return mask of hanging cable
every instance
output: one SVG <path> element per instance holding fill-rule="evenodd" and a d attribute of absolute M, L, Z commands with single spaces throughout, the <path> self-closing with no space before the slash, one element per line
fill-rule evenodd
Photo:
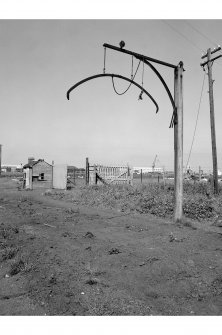
<path fill-rule="evenodd" d="M 133 61 L 133 57 L 135 56 L 132 56 L 132 60 L 131 71 L 131 80 L 133 80 L 133 64 L 134 66 Z"/>
<path fill-rule="evenodd" d="M 142 76 L 142 85 L 141 83 L 142 88 L 143 88 L 143 86 L 144 82 L 143 84 L 144 78 L 144 60 L 143 58 L 143 63 Z M 138 100 L 142 100 L 143 98 L 142 99 L 143 90 L 144 89 L 142 89 L 138 99 Z"/>
<path fill-rule="evenodd" d="M 186 171 L 189 163 L 189 162 L 192 150 L 193 145 L 196 132 L 198 119 L 199 117 L 200 108 L 203 92 L 204 85 L 206 74 L 206 72 L 204 72 L 204 76 L 202 86 L 200 97 L 198 109 L 196 120 L 194 132 L 192 141 L 190 150 L 186 166 Z"/>
<path fill-rule="evenodd" d="M 203 53 L 204 51 L 191 40 L 187 38 L 187 36 L 183 34 L 168 22 L 165 20 L 160 20 L 163 22 L 167 25 L 178 34 L 180 35 L 190 43 L 196 48 L 202 52 Z"/>
<path fill-rule="evenodd" d="M 132 83 L 130 83 L 126 90 L 124 92 L 120 93 L 116 90 L 113 77 L 112 76 L 112 80 L 113 88 L 116 94 L 121 95 L 125 94 L 129 89 L 131 87 Z M 133 79 L 131 76 L 131 81 L 132 81 L 134 80 L 140 65 L 141 61 L 141 59 L 138 64 L 137 68 L 134 75 L 133 74 Z"/>
<path fill-rule="evenodd" d="M 211 43 L 215 45 L 215 46 L 219 45 L 213 41 L 205 34 L 199 30 L 189 22 L 187 20 L 183 21 L 195 31 L 201 35 Z"/>
<path fill-rule="evenodd" d="M 104 65 L 103 72 L 105 75 L 106 67 L 105 69 L 106 63 L 106 46 L 104 49 Z"/>

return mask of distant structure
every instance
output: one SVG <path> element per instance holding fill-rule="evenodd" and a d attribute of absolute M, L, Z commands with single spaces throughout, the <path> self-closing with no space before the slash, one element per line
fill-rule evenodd
<path fill-rule="evenodd" d="M 163 173 L 163 168 L 161 167 L 133 167 L 133 173 L 138 174 L 140 174 L 142 169 L 142 173 L 148 173 L 154 172 L 159 173 Z"/>
<path fill-rule="evenodd" d="M 1 172 L 6 173 L 8 172 L 9 173 L 22 172 L 22 168 L 23 170 L 21 163 L 20 165 L 4 164 L 1 167 Z"/>

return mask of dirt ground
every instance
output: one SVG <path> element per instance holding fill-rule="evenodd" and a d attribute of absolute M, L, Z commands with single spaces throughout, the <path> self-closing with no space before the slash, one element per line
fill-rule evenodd
<path fill-rule="evenodd" d="M 16 181 L 1 177 L 0 185 L 0 315 L 172 315 L 222 315 L 222 228 L 207 223 L 195 222 L 178 225 L 169 220 L 156 218 L 150 215 L 125 213 L 109 210 L 83 207 L 63 200 L 55 200 L 44 194 L 43 190 L 25 191 L 18 190 Z"/>

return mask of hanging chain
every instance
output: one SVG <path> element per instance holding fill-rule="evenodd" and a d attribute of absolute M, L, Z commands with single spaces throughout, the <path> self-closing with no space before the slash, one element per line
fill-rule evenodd
<path fill-rule="evenodd" d="M 144 59 L 143 57 L 143 61 L 142 76 L 142 85 L 141 83 L 142 88 L 141 92 L 139 96 L 138 100 L 142 100 L 143 98 L 142 97 L 143 91 L 143 87 L 144 81 L 143 83 L 144 79 Z"/>
<path fill-rule="evenodd" d="M 104 49 L 104 65 L 103 72 L 105 75 L 106 67 L 106 46 Z"/>

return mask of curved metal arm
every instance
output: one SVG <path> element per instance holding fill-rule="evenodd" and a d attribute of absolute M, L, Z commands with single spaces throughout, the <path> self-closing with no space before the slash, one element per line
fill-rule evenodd
<path fill-rule="evenodd" d="M 155 73 L 158 77 L 162 83 L 168 95 L 172 105 L 173 109 L 173 113 L 170 124 L 170 128 L 173 127 L 174 121 L 176 114 L 176 108 L 174 100 L 168 87 L 166 83 L 161 75 L 157 69 L 148 61 L 144 59 L 144 63 L 150 67 Z M 140 59 L 139 57 L 138 59 Z"/>
<path fill-rule="evenodd" d="M 135 85 L 136 86 L 150 98 L 156 107 L 156 113 L 158 112 L 159 108 L 158 104 L 157 103 L 151 95 L 141 86 L 137 83 L 130 79 L 121 75 L 114 74 L 110 74 L 106 73 L 104 74 L 100 74 L 89 77 L 86 78 L 80 81 L 71 87 L 67 92 L 67 98 L 69 101 L 69 97 L 72 90 L 73 90 L 80 85 L 90 80 L 102 77 L 114 77 L 122 79 L 127 81 Z"/>

